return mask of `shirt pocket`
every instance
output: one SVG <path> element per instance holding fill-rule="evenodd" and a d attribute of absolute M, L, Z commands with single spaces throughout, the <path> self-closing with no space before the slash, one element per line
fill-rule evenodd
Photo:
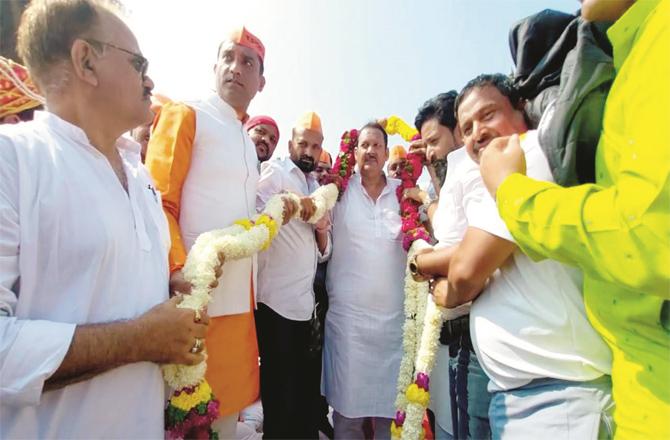
<path fill-rule="evenodd" d="M 394 210 L 388 209 L 384 209 L 382 213 L 382 232 L 383 237 L 391 240 L 398 241 L 402 240 L 401 229 L 401 217 L 399 213 Z"/>

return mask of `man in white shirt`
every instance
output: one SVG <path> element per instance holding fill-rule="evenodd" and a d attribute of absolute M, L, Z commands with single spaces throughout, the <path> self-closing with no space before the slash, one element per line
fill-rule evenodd
<path fill-rule="evenodd" d="M 543 436 L 563 437 L 568 433 L 576 438 L 596 438 L 600 435 L 611 435 L 611 415 L 612 405 L 609 376 L 612 356 L 605 344 L 588 322 L 581 297 L 581 273 L 553 261 L 535 263 L 517 249 L 481 179 L 477 163 L 479 155 L 492 139 L 527 131 L 519 99 L 505 75 L 481 75 L 466 85 L 456 103 L 459 124 L 470 160 L 465 160 L 460 168 L 462 185 L 471 196 L 462 204 L 469 225 L 459 245 L 444 250 L 442 264 L 449 276 L 435 283 L 435 299 L 450 308 L 475 299 L 470 314 L 472 341 L 480 363 L 490 379 L 489 390 L 493 392 L 489 411 L 493 438 L 537 438 Z M 529 175 L 544 180 L 552 179 L 548 164 L 537 142 L 536 132 L 527 132 L 524 141 Z M 420 272 L 434 256 L 427 254 L 417 259 Z"/>
<path fill-rule="evenodd" d="M 176 308 L 179 298 L 168 300 L 167 227 L 150 177 L 141 164 L 139 145 L 119 136 L 150 118 L 151 79 L 146 75 L 147 61 L 141 54 L 133 34 L 113 10 L 94 1 L 33 1 L 25 12 L 18 33 L 18 50 L 45 96 L 48 112 L 38 112 L 34 121 L 0 128 L 0 335 L 0 438 L 163 438 L 164 385 L 158 363 L 195 364 L 204 358 L 197 350 L 206 332 L 206 323 L 196 323 L 194 311 Z"/>
<path fill-rule="evenodd" d="M 387 134 L 378 123 L 370 123 L 361 128 L 355 153 L 359 172 L 352 177 L 344 194 L 333 210 L 333 249 L 327 272 L 327 289 L 329 297 L 329 309 L 326 318 L 323 369 L 325 396 L 335 411 L 333 417 L 335 438 L 344 439 L 364 438 L 363 425 L 372 420 L 376 438 L 390 438 L 390 421 L 395 413 L 396 382 L 402 355 L 402 342 L 405 254 L 401 244 L 401 222 L 396 192 L 401 181 L 385 177 L 383 167 L 388 157 Z"/>
<path fill-rule="evenodd" d="M 328 244 L 328 214 L 315 226 L 295 219 L 281 228 L 268 250 L 259 254 L 258 260 L 259 266 L 256 323 L 261 364 L 260 374 L 261 394 L 264 416 L 264 435 L 268 438 L 318 438 L 318 431 L 315 423 L 309 415 L 318 398 L 308 380 L 311 362 L 309 350 L 311 325 L 315 306 L 313 284 L 317 263 L 327 258 Z M 292 131 L 292 137 L 288 144 L 290 157 L 266 162 L 262 167 L 256 202 L 257 209 L 261 211 L 272 196 L 287 191 L 308 197 L 319 186 L 312 174 L 322 152 L 323 135 L 319 116 L 313 112 L 308 112 L 299 119 Z"/>

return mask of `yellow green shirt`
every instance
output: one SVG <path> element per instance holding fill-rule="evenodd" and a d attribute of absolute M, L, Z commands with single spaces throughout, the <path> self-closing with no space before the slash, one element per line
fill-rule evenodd
<path fill-rule="evenodd" d="M 617 75 L 608 96 L 596 159 L 596 183 L 568 188 L 534 180 L 520 174 L 509 176 L 498 189 L 497 200 L 501 216 L 524 252 L 535 259 L 550 258 L 580 267 L 584 273 L 584 298 L 588 315 L 593 325 L 608 343 L 613 352 L 612 380 L 618 438 L 670 438 L 670 328 L 667 315 L 662 324 L 661 315 L 664 301 L 670 297 L 670 0 L 638 0 L 607 32 L 613 47 Z"/>

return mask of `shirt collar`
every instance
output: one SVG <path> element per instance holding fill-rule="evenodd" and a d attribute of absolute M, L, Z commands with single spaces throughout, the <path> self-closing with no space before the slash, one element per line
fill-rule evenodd
<path fill-rule="evenodd" d="M 55 114 L 47 111 L 36 111 L 34 114 L 34 120 L 51 128 L 59 132 L 68 138 L 80 144 L 86 145 L 87 147 L 94 148 L 83 129 L 61 118 Z M 130 138 L 125 136 L 121 136 L 116 141 L 115 145 L 125 157 L 131 160 L 132 163 L 136 155 L 139 161 L 141 146 L 137 142 Z"/>
<path fill-rule="evenodd" d="M 34 114 L 34 120 L 39 123 L 47 126 L 61 133 L 67 137 L 79 143 L 87 145 L 91 145 L 86 133 L 79 127 L 61 118 L 55 114 L 47 111 L 36 111 Z"/>
<path fill-rule="evenodd" d="M 380 198 L 390 191 L 391 191 L 392 182 L 396 182 L 400 183 L 400 180 L 389 177 L 383 172 L 382 174 L 384 175 L 386 183 L 380 195 Z M 362 178 L 359 171 L 357 173 L 351 176 L 350 181 L 355 183 L 360 186 L 362 191 L 366 191 L 362 184 Z"/>
<path fill-rule="evenodd" d="M 282 164 L 285 170 L 290 173 L 295 173 L 304 176 L 308 183 L 315 180 L 310 173 L 304 174 L 291 159 L 290 157 L 286 157 L 281 160 Z"/>
<path fill-rule="evenodd" d="M 249 115 L 245 114 L 243 118 L 240 120 L 237 115 L 235 109 L 226 102 L 216 93 L 212 92 L 204 101 L 210 104 L 216 108 L 221 112 L 226 115 L 238 121 L 242 124 L 249 119 Z"/>
<path fill-rule="evenodd" d="M 615 69 L 619 71 L 631 50 L 637 38 L 638 32 L 659 4 L 661 0 L 638 0 L 608 29 L 607 34 L 613 48 L 613 60 Z"/>

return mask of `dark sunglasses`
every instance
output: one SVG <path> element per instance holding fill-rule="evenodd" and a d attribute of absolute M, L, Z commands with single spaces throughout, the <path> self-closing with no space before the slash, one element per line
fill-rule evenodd
<path fill-rule="evenodd" d="M 92 45 L 107 46 L 131 55 L 133 57 L 130 63 L 135 70 L 140 73 L 143 78 L 145 77 L 148 69 L 149 61 L 143 56 L 139 54 L 120 47 L 108 42 L 104 42 L 94 39 L 85 39 L 83 40 Z"/>

